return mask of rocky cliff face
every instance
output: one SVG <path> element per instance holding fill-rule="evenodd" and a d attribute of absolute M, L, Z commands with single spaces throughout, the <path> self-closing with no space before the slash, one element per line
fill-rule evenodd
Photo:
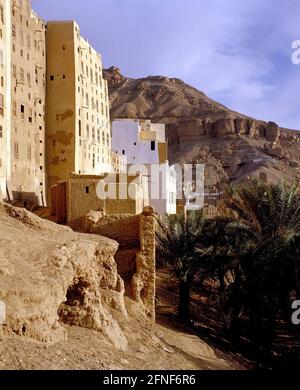
<path fill-rule="evenodd" d="M 141 229 L 141 251 L 138 255 L 134 280 L 134 300 L 124 296 L 124 285 L 118 274 L 114 258 L 118 245 L 116 241 L 96 235 L 74 233 L 71 229 L 43 220 L 24 210 L 0 203 L 0 300 L 6 303 L 6 319 L 4 324 L 0 323 L 0 369 L 64 369 L 122 370 L 135 369 L 223 369 L 244 368 L 238 361 L 234 362 L 232 356 L 228 361 L 216 356 L 214 349 L 198 337 L 184 332 L 181 326 L 178 330 L 172 316 L 169 324 L 165 314 L 159 318 L 159 324 L 150 321 L 140 309 L 147 299 L 149 293 L 153 302 L 154 287 L 153 260 L 154 234 L 153 229 L 154 219 L 152 210 L 146 209 L 143 214 L 144 222 Z M 176 307 L 176 294 L 169 296 L 169 285 L 162 281 L 163 286 L 158 301 L 166 302 L 162 306 L 172 313 Z"/>
<path fill-rule="evenodd" d="M 160 76 L 152 76 L 141 79 L 132 79 L 124 77 L 116 67 L 112 67 L 104 72 L 104 76 L 108 81 L 111 105 L 111 113 L 114 118 L 118 117 L 125 118 L 129 117 L 150 119 L 167 123 L 176 123 L 181 120 L 192 119 L 193 118 L 208 122 L 214 122 L 219 119 L 224 119 L 247 118 L 237 113 L 230 111 L 224 106 L 208 98 L 205 94 L 186 84 L 178 79 L 172 79 Z M 198 126 L 202 126 L 201 121 Z"/>
<path fill-rule="evenodd" d="M 210 172 L 210 177 L 214 176 L 212 182 L 216 183 L 239 180 L 249 176 L 259 176 L 261 171 L 267 172 L 271 181 L 276 181 L 282 178 L 288 180 L 299 176 L 298 168 L 292 167 L 300 161 L 300 133 L 290 130 L 282 129 L 274 122 L 266 122 L 254 119 L 233 111 L 209 98 L 205 94 L 180 80 L 159 76 L 152 76 L 140 79 L 133 79 L 124 77 L 118 68 L 113 67 L 103 72 L 108 81 L 109 87 L 112 118 L 135 118 L 148 119 L 166 124 L 169 147 L 170 162 L 179 162 L 192 163 L 200 160 L 211 167 L 201 153 L 205 150 L 217 160 Z M 218 174 L 219 164 L 223 168 L 224 174 Z M 265 162 L 274 158 L 273 165 Z"/>
<path fill-rule="evenodd" d="M 127 341 L 117 321 L 111 313 L 116 310 L 122 317 L 126 318 L 126 311 L 124 303 L 124 284 L 117 271 L 117 267 L 114 257 L 118 245 L 115 241 L 102 237 L 75 233 L 70 229 L 40 219 L 36 216 L 24 210 L 0 203 L 0 299 L 6 304 L 6 327 L 0 327 L 0 332 L 18 334 L 41 341 L 52 342 L 61 340 L 67 337 L 67 332 L 61 324 L 65 323 L 99 331 L 108 337 L 114 345 L 120 349 L 126 349 Z"/>

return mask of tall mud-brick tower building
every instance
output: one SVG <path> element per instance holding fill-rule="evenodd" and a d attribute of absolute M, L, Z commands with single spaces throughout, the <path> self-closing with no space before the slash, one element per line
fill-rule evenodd
<path fill-rule="evenodd" d="M 45 120 L 44 116 L 45 104 L 45 76 L 46 72 L 45 23 L 32 11 L 30 0 L 0 0 L 0 7 L 0 139 L 0 198 L 23 205 L 25 201 L 29 205 L 37 204 L 41 205 L 45 204 Z"/>
<path fill-rule="evenodd" d="M 8 189 L 10 181 L 10 170 L 11 166 L 10 161 L 10 145 L 11 113 L 10 109 L 11 103 L 11 87 L 10 64 L 10 53 L 11 47 L 10 43 L 11 31 L 11 8 L 10 1 L 6 0 L 0 0 L 0 199 L 8 199 Z"/>
<path fill-rule="evenodd" d="M 11 177 L 10 190 L 14 201 L 20 202 L 27 201 L 41 205 L 45 205 L 45 89 L 46 67 L 45 24 L 33 11 L 29 0 L 11 0 L 11 132 L 10 136 L 11 150 Z"/>
<path fill-rule="evenodd" d="M 73 173 L 80 175 L 98 175 L 112 171 L 111 134 L 110 127 L 108 90 L 107 83 L 102 74 L 102 61 L 101 57 L 80 34 L 79 26 L 73 21 L 52 21 L 47 23 L 46 41 L 47 51 L 47 92 L 46 103 L 47 107 L 46 118 L 46 161 L 48 177 L 48 200 L 50 201 L 50 187 L 60 181 L 69 179 Z"/>

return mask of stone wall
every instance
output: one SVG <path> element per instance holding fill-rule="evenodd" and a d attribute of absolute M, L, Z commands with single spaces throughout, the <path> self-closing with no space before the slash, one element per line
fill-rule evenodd
<path fill-rule="evenodd" d="M 136 272 L 133 276 L 132 281 L 132 288 L 133 298 L 138 302 L 142 303 L 145 307 L 147 315 L 155 320 L 155 292 L 156 288 L 155 284 L 156 274 L 155 258 L 156 238 L 155 236 L 156 222 L 154 211 L 151 207 L 146 207 L 141 215 L 140 226 L 140 250 L 136 256 Z"/>
<path fill-rule="evenodd" d="M 118 269 L 118 272 L 125 282 L 125 287 L 126 295 L 142 305 L 146 314 L 153 319 L 155 318 L 155 236 L 156 222 L 154 210 L 149 206 L 144 209 L 142 214 L 134 216 L 130 215 L 118 215 L 116 214 L 102 217 L 97 222 L 93 222 L 91 225 L 85 222 L 84 225 L 89 227 L 86 232 L 101 235 L 115 240 L 119 243 L 119 247 L 115 257 Z"/>

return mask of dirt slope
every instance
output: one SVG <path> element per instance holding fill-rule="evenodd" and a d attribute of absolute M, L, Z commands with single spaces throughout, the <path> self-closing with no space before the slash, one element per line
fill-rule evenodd
<path fill-rule="evenodd" d="M 119 245 L 114 241 L 100 236 L 75 233 L 71 229 L 43 220 L 27 211 L 0 202 L 0 299 L 6 303 L 6 322 L 0 326 L 0 369 L 183 369 L 219 369 L 240 368 L 239 364 L 217 356 L 213 348 L 199 338 L 173 326 L 155 324 L 146 317 L 139 304 L 124 296 L 124 286 L 118 273 L 114 255 Z"/>
<path fill-rule="evenodd" d="M 217 370 L 244 369 L 243 365 L 233 359 L 227 359 L 225 355 L 221 356 L 217 353 L 206 343 L 194 335 L 160 324 L 153 324 L 141 317 L 135 316 L 121 326 L 128 341 L 128 348 L 124 351 L 116 349 L 109 339 L 101 333 L 87 329 L 64 325 L 68 335 L 68 339 L 54 344 L 45 344 L 16 335 L 0 338 L 0 369 L 114 369 L 156 369 L 161 370 L 165 369 L 186 370 Z"/>

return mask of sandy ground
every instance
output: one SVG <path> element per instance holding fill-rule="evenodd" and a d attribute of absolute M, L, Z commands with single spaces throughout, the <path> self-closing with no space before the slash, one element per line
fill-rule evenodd
<path fill-rule="evenodd" d="M 50 346 L 15 337 L 1 342 L 0 350 L 0 369 L 114 369 L 227 369 L 231 368 L 223 360 L 216 358 L 206 344 L 192 336 L 172 331 L 160 326 L 156 326 L 144 335 L 138 333 L 135 341 L 130 343 L 129 349 L 125 352 L 115 350 L 102 335 L 97 332 L 74 327 L 68 329 L 69 337 L 67 341 Z"/>
<path fill-rule="evenodd" d="M 15 310 L 27 310 L 25 319 L 35 321 L 40 309 L 46 317 L 42 323 L 44 327 L 33 327 L 31 334 L 23 323 L 22 328 L 18 327 L 18 317 L 14 318 L 15 323 L 0 326 L 0 369 L 150 369 L 223 370 L 243 368 L 237 361 L 224 355 L 210 346 L 190 329 L 182 327 L 174 315 L 176 308 L 176 287 L 168 272 L 158 272 L 157 281 L 157 318 L 155 323 L 146 318 L 138 303 L 125 297 L 125 304 L 128 316 L 110 306 L 106 308 L 121 328 L 128 342 L 119 344 L 113 344 L 114 337 L 109 338 L 105 333 L 61 324 L 67 329 L 68 338 L 62 339 L 64 332 L 60 332 L 57 337 L 43 337 L 45 332 L 54 333 L 55 328 L 51 329 L 48 324 L 57 324 L 46 310 L 51 309 L 55 318 L 56 310 L 65 297 L 61 287 L 65 282 L 63 273 L 48 273 L 50 259 L 44 253 L 54 253 L 53 248 L 57 243 L 57 234 L 66 246 L 70 240 L 78 240 L 77 236 L 73 237 L 72 232 L 28 214 L 21 210 L 8 208 L 13 217 L 12 219 L 2 207 L 1 236 L 2 251 L 0 255 L 2 263 L 1 274 L 1 294 L 5 293 L 6 282 L 9 287 L 11 282 L 8 276 L 16 274 L 19 278 L 12 289 L 8 291 L 17 303 Z M 75 253 L 78 267 L 87 260 L 79 251 Z M 109 320 L 104 310 L 100 313 L 103 317 L 102 326 L 107 332 Z M 113 243 L 101 238 L 105 247 L 114 250 Z M 39 276 L 41 272 L 37 266 L 43 264 L 43 278 L 32 278 L 33 273 Z M 43 281 L 48 277 L 54 281 L 50 286 Z M 35 288 L 41 295 L 29 295 Z M 93 250 L 82 253 L 93 256 Z M 15 259 L 16 265 L 11 260 L 11 268 L 7 259 Z M 174 290 L 170 296 L 169 291 L 172 286 Z M 125 348 L 125 350 L 118 349 L 116 345 Z M 34 340 L 28 337 L 38 335 Z M 40 342 L 36 340 L 48 340 L 49 342 Z M 115 336 L 122 332 L 112 332 Z M 30 235 L 30 247 L 27 240 Z M 55 297 L 54 302 L 48 298 Z M 163 308 L 159 302 L 164 302 Z M 28 267 L 33 263 L 34 267 Z"/>
<path fill-rule="evenodd" d="M 95 331 L 74 327 L 66 326 L 68 333 L 68 340 L 51 345 L 37 342 L 17 335 L 5 336 L 0 339 L 0 369 L 44 369 L 48 370 L 63 369 L 92 369 L 96 370 L 117 369 L 157 369 L 162 370 L 166 369 L 185 370 L 217 370 L 244 369 L 243 365 L 231 358 L 227 360 L 225 356 L 221 356 L 219 351 L 216 351 L 195 335 L 187 333 L 184 329 L 180 329 L 177 324 L 162 316 L 158 315 L 158 323 L 154 324 L 141 317 L 133 317 L 129 320 L 119 320 L 129 342 L 129 348 L 125 351 L 121 351 L 115 348 L 103 334 Z"/>

